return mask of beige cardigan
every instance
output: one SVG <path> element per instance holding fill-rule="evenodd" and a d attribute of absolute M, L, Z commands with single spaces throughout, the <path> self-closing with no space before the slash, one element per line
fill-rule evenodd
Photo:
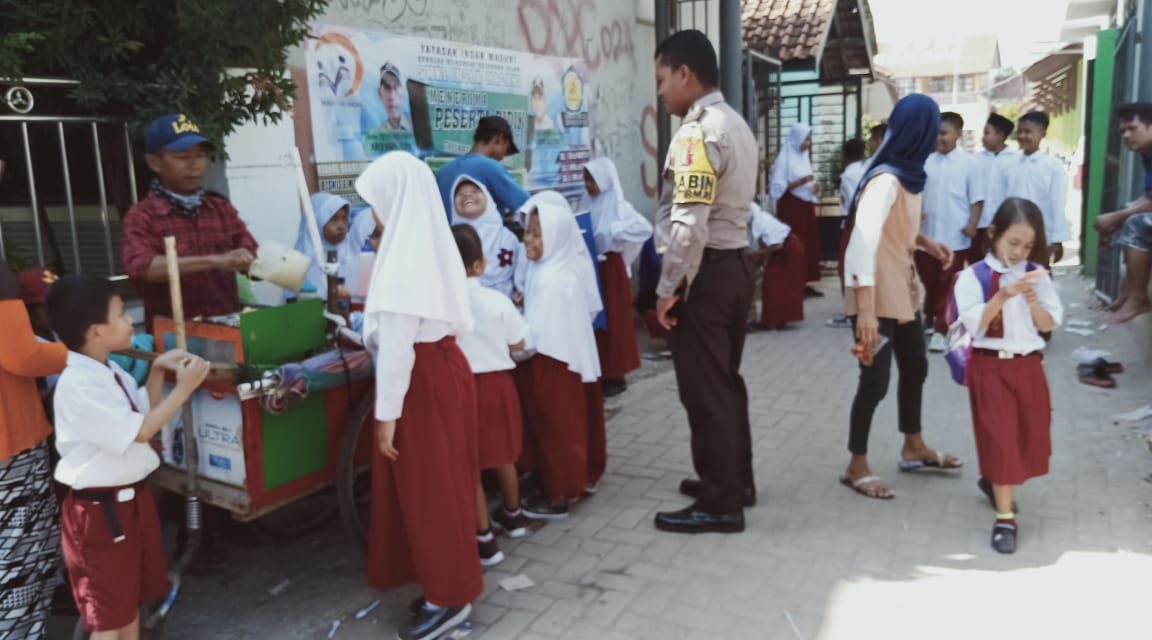
<path fill-rule="evenodd" d="M 922 302 L 922 287 L 914 267 L 913 257 L 922 216 L 922 194 L 913 194 L 904 189 L 894 175 L 880 174 L 869 182 L 862 193 L 856 214 L 855 223 L 845 255 L 844 275 L 845 279 L 844 307 L 846 315 L 855 316 L 858 312 L 856 289 L 868 287 L 873 299 L 873 307 L 877 318 L 889 318 L 904 323 L 914 320 Z"/>

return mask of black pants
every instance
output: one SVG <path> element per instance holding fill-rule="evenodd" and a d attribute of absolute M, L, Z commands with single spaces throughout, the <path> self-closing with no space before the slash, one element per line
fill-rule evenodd
<path fill-rule="evenodd" d="M 921 432 L 921 412 L 923 388 L 928 368 L 924 338 L 924 326 L 919 313 L 913 321 L 899 325 L 895 319 L 879 318 L 879 333 L 890 340 L 875 357 L 872 366 L 861 366 L 858 386 L 851 410 L 850 419 L 849 452 L 858 455 L 865 455 L 873 416 L 876 408 L 886 395 L 889 386 L 891 366 L 894 353 L 899 375 L 897 395 L 899 431 L 905 434 L 916 434 Z M 856 318 L 852 316 L 852 325 L 855 330 Z"/>
<path fill-rule="evenodd" d="M 694 466 L 705 492 L 695 506 L 705 511 L 731 513 L 742 510 L 742 489 L 754 487 L 747 389 L 739 371 L 747 328 L 746 324 L 753 293 L 753 266 L 743 250 L 719 251 L 707 250 L 686 300 L 676 306 L 673 313 L 678 320 L 669 337 L 680 399 L 688 415 Z"/>

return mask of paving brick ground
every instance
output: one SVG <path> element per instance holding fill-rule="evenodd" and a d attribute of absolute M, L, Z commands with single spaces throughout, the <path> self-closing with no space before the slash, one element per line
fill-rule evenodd
<path fill-rule="evenodd" d="M 1020 552 L 1001 557 L 987 546 L 992 513 L 975 486 L 977 471 L 965 390 L 951 382 L 942 358 L 933 354 L 923 416 L 928 443 L 961 456 L 968 465 L 958 474 L 900 474 L 896 470 L 900 442 L 892 397 L 878 411 L 871 443 L 872 465 L 899 493 L 890 503 L 864 499 L 836 483 L 846 463 L 847 414 L 856 378 L 847 331 L 823 326 L 840 302 L 832 295 L 808 304 L 809 321 L 790 331 L 753 334 L 748 340 L 744 371 L 750 391 L 759 505 L 747 512 L 748 531 L 738 535 L 683 536 L 654 531 L 653 513 L 686 504 L 676 492 L 677 482 L 692 473 L 687 426 L 668 363 L 648 363 L 624 397 L 610 405 L 608 472 L 595 498 L 576 507 L 570 520 L 550 524 L 520 542 L 504 544 L 509 560 L 487 573 L 485 594 L 474 609 L 475 637 L 487 639 L 818 638 L 1152 638 L 1146 587 L 1152 580 L 1152 485 L 1146 480 L 1152 468 L 1141 425 L 1115 425 L 1109 416 L 1152 402 L 1152 354 L 1141 349 L 1131 327 L 1113 328 L 1085 338 L 1060 330 L 1045 359 L 1054 398 L 1052 473 L 1020 491 Z M 224 577 L 193 578 L 172 619 L 167 638 L 325 638 L 334 619 L 345 620 L 335 638 L 392 638 L 414 587 L 380 595 L 364 586 L 361 560 L 335 525 L 317 536 L 287 545 L 231 547 L 233 566 Z M 1077 384 L 1069 358 L 1073 347 L 1105 348 L 1128 367 L 1117 390 L 1106 391 Z M 1059 278 L 1070 316 L 1099 323 L 1083 280 L 1071 275 Z M 499 579 L 525 573 L 538 586 L 515 594 L 500 590 Z M 349 615 L 376 598 L 383 604 L 359 622 Z M 286 579 L 290 584 L 276 597 L 267 590 Z"/>

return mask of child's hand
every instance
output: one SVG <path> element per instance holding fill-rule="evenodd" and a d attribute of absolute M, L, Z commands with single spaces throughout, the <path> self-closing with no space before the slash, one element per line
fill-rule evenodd
<path fill-rule="evenodd" d="M 518 306 L 522 306 L 524 300 L 524 296 L 522 292 L 518 290 L 514 290 L 511 296 L 511 299 L 514 305 Z"/>
<path fill-rule="evenodd" d="M 396 420 L 391 420 L 387 421 L 376 421 L 376 427 L 377 443 L 381 453 L 387 458 L 394 461 L 398 459 L 399 452 L 394 445 L 396 426 Z"/>
<path fill-rule="evenodd" d="M 165 352 L 157 357 L 153 362 L 153 366 L 165 370 L 176 372 L 181 364 L 186 358 L 192 357 L 190 353 L 183 349 L 174 348 Z"/>
<path fill-rule="evenodd" d="M 1022 294 L 1029 305 L 1034 305 L 1038 303 L 1038 296 L 1035 291 L 1030 284 L 1024 289 Z"/>
<path fill-rule="evenodd" d="M 206 378 L 210 369 L 210 365 L 208 361 L 197 356 L 188 355 L 175 370 L 176 376 L 176 389 L 183 393 L 191 394 Z"/>

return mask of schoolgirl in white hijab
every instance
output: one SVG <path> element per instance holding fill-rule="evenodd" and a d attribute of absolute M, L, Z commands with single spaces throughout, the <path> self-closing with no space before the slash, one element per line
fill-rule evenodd
<path fill-rule="evenodd" d="M 486 264 L 485 273 L 480 278 L 481 284 L 512 298 L 514 291 L 519 289 L 516 277 L 518 269 L 523 273 L 520 263 L 524 261 L 523 246 L 515 234 L 505 227 L 502 217 L 488 189 L 478 180 L 466 175 L 461 175 L 452 187 L 453 200 L 452 224 L 464 223 L 472 226 L 480 236 Z"/>
<path fill-rule="evenodd" d="M 322 247 L 321 254 L 326 257 L 329 251 L 335 251 L 338 266 L 337 275 L 346 280 L 346 287 L 350 287 L 355 275 L 356 260 L 365 239 L 350 217 L 350 203 L 342 197 L 326 192 L 319 192 L 311 196 L 312 206 L 321 235 Z M 301 217 L 295 249 L 312 259 L 304 281 L 322 298 L 327 298 L 327 277 L 321 265 L 317 261 L 317 255 L 307 221 Z"/>
<path fill-rule="evenodd" d="M 555 519 L 567 517 L 569 502 L 594 489 L 606 465 L 603 400 L 598 379 L 601 371 L 592 323 L 602 307 L 590 256 L 571 209 L 548 201 L 547 196 L 529 210 L 524 242 L 529 261 L 525 295 L 525 317 L 531 327 L 529 341 L 537 355 L 526 363 L 531 379 L 525 398 L 528 408 L 527 432 L 536 451 L 537 473 L 543 493 L 525 499 L 521 509 L 528 518 Z"/>
<path fill-rule="evenodd" d="M 473 329 L 465 274 L 433 174 L 426 164 L 406 152 L 391 152 L 372 162 L 355 182 L 356 190 L 370 206 L 384 229 L 365 305 L 364 341 L 376 354 L 376 445 L 373 449 L 369 529 L 368 580 L 373 587 L 384 590 L 419 581 L 425 601 L 401 636 L 423 636 L 428 629 L 448 629 L 466 619 L 483 586 L 475 538 L 478 469 L 475 389 L 470 368 L 453 337 Z"/>
<path fill-rule="evenodd" d="M 809 154 L 811 126 L 798 122 L 792 126 L 787 140 L 781 149 L 773 166 L 770 187 L 770 193 L 773 200 L 778 200 L 789 192 L 796 197 L 808 202 L 817 202 L 818 196 L 816 189 L 817 181 L 813 179 L 800 183 L 806 178 L 815 176 Z"/>
<path fill-rule="evenodd" d="M 539 218 L 541 250 L 539 257 L 534 256 L 532 247 L 528 248 L 529 261 L 526 277 L 525 316 L 531 328 L 530 345 L 535 351 L 566 363 L 570 371 L 580 374 L 582 382 L 594 382 L 600 377 L 600 369 L 592 323 L 603 308 L 591 260 L 578 226 L 570 210 L 548 203 L 541 203 L 529 211 L 529 225 L 534 214 Z"/>
<path fill-rule="evenodd" d="M 653 225 L 625 199 L 616 166 L 610 158 L 601 157 L 591 160 L 585 167 L 585 180 L 587 191 L 581 201 L 579 209 L 590 211 L 594 234 L 596 249 L 601 258 L 606 253 L 620 253 L 630 278 L 631 266 L 639 254 L 643 245 L 653 234 Z"/>

